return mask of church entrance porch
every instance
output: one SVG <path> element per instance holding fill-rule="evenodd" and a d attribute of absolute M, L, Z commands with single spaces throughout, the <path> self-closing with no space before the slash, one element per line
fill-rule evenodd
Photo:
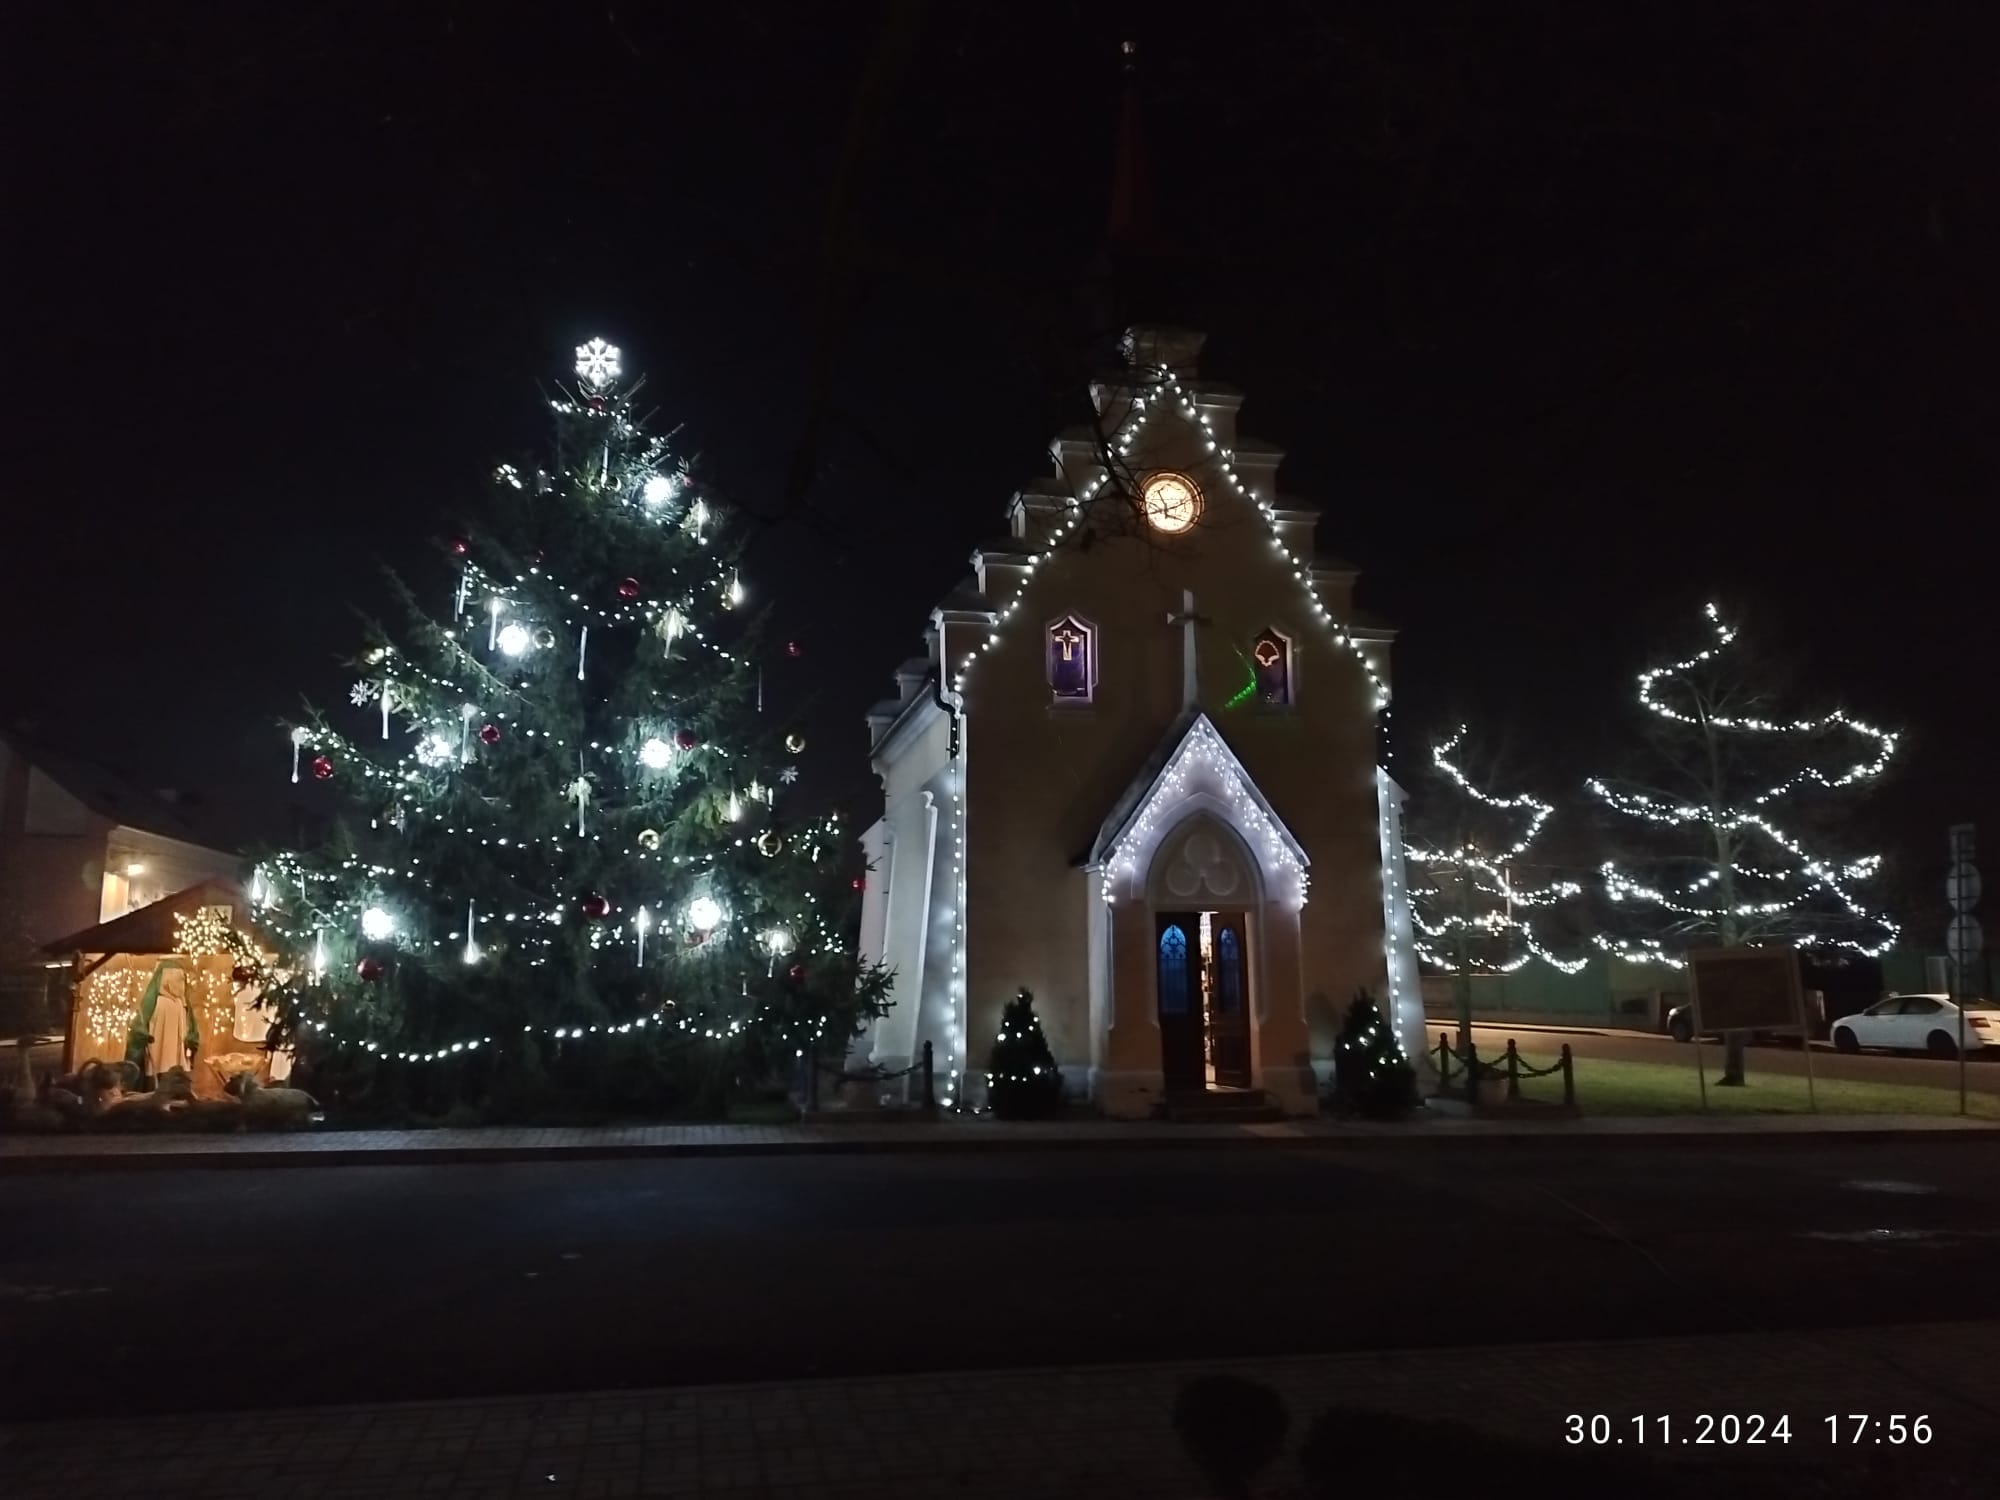
<path fill-rule="evenodd" d="M 1248 997 L 1250 973 L 1244 912 L 1201 911 L 1157 913 L 1157 1013 L 1161 1050 L 1162 1087 L 1169 1098 L 1216 1089 L 1250 1089 L 1252 1078 Z"/>
<path fill-rule="evenodd" d="M 1275 1110 L 1292 1116 L 1317 1113 L 1303 1005 L 1300 922 L 1305 893 L 1304 852 L 1276 819 L 1206 719 L 1197 715 L 1107 821 L 1090 865 L 1098 875 L 1094 919 L 1092 1096 L 1107 1116 L 1208 1115 L 1218 1108 Z"/>

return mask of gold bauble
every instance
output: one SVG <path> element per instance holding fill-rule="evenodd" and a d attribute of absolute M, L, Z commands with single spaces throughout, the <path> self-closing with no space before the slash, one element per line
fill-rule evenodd
<path fill-rule="evenodd" d="M 657 830 L 649 828 L 641 831 L 636 838 L 640 846 L 648 850 L 657 850 L 661 842 L 661 835 Z"/>

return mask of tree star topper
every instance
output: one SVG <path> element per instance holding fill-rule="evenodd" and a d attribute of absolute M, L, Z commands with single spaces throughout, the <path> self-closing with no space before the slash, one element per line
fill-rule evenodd
<path fill-rule="evenodd" d="M 595 338 L 577 348 L 576 372 L 581 379 L 595 391 L 601 392 L 609 387 L 621 375 L 620 350 L 600 338 Z"/>

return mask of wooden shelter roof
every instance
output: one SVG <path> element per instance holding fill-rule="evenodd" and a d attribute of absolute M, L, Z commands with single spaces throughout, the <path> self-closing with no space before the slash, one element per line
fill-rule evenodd
<path fill-rule="evenodd" d="M 209 906 L 231 906 L 234 926 L 264 940 L 255 927 L 245 919 L 250 909 L 249 895 L 239 883 L 210 878 L 147 905 L 42 946 L 42 952 L 51 957 L 65 957 L 77 954 L 166 953 L 177 951 L 177 916 L 192 916 L 201 908 Z"/>

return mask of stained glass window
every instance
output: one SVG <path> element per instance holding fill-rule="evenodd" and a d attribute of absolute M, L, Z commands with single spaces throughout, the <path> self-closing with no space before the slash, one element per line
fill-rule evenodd
<path fill-rule="evenodd" d="M 1234 1013 L 1241 1007 L 1241 957 L 1239 941 L 1233 929 L 1225 927 L 1221 931 L 1216 946 L 1216 1005 L 1219 1012 Z"/>
<path fill-rule="evenodd" d="M 1095 628 L 1071 615 L 1050 626 L 1047 633 L 1047 677 L 1053 696 L 1059 700 L 1091 700 L 1096 680 Z"/>
<path fill-rule="evenodd" d="M 1169 924 L 1162 933 L 1159 944 L 1159 967 L 1160 1009 L 1163 1014 L 1181 1015 L 1187 1013 L 1189 1000 L 1188 967 L 1188 940 L 1185 930 L 1177 924 Z"/>
<path fill-rule="evenodd" d="M 1259 701 L 1267 704 L 1288 705 L 1292 702 L 1291 661 L 1291 642 L 1276 630 L 1267 630 L 1254 640 L 1252 653 Z"/>

